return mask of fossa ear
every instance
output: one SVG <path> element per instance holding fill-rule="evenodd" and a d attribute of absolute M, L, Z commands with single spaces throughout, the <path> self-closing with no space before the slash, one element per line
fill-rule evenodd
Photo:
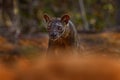
<path fill-rule="evenodd" d="M 43 14 L 45 15 L 43 16 L 45 20 L 47 23 L 50 22 L 51 19 L 50 18 L 47 14 Z"/>
<path fill-rule="evenodd" d="M 62 22 L 66 24 L 69 22 L 70 18 L 70 16 L 68 15 L 63 15 L 61 18 L 61 22 Z"/>

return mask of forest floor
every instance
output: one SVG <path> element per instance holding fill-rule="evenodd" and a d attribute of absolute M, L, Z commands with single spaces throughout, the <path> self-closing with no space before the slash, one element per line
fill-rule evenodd
<path fill-rule="evenodd" d="M 47 48 L 48 41 L 48 37 L 47 34 L 41 34 L 29 36 L 22 36 L 21 40 L 20 38 L 17 44 L 14 44 L 7 40 L 6 38 L 0 37 L 0 80 L 120 80 L 120 33 L 110 32 L 105 32 L 103 33 L 81 33 L 79 34 L 81 42 L 82 51 L 79 53 L 86 54 L 95 54 L 95 56 L 73 57 L 75 56 L 73 56 L 60 58 L 50 58 L 40 57 L 40 55 L 45 54 L 45 52 Z M 106 57 L 106 55 L 111 55 L 112 57 L 113 58 Z M 101 56 L 98 55 L 103 55 L 103 57 Z M 97 53 L 97 57 L 96 55 Z M 21 56 L 22 54 L 22 58 Z"/>
<path fill-rule="evenodd" d="M 80 34 L 81 39 L 81 41 L 82 39 L 81 44 L 82 42 L 85 48 L 85 52 L 87 53 L 89 53 L 92 54 L 90 53 L 97 54 L 106 54 L 115 56 L 119 56 L 120 54 L 120 33 L 110 32 L 103 32 L 105 33 L 90 34 Z"/>
<path fill-rule="evenodd" d="M 104 32 L 102 33 L 79 33 L 80 40 L 80 44 L 82 48 L 82 51 L 79 53 L 86 54 L 104 54 L 102 55 L 106 54 L 111 55 L 118 57 L 116 56 L 120 56 L 120 33 L 116 32 Z M 7 54 L 18 55 L 18 54 L 29 57 L 36 56 L 37 54 L 37 56 L 45 53 L 46 50 L 48 45 L 48 36 L 45 32 L 45 35 L 44 33 L 40 33 L 40 34 L 28 36 L 22 36 L 22 38 L 20 38 L 17 44 L 14 44 L 10 42 L 6 39 L 2 37 L 0 37 L 0 57 L 5 56 Z"/>

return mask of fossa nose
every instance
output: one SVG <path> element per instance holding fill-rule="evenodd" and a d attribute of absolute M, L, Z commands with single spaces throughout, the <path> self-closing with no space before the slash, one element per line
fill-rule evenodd
<path fill-rule="evenodd" d="M 57 36 L 57 34 L 55 33 L 50 33 L 50 37 L 53 39 L 55 39 Z"/>

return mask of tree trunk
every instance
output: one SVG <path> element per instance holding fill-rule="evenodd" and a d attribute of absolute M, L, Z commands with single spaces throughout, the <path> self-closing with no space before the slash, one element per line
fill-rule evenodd
<path fill-rule="evenodd" d="M 87 20 L 85 8 L 83 0 L 79 0 L 80 9 L 81 15 L 83 22 L 84 27 L 82 28 L 86 31 L 89 31 L 89 25 Z"/>
<path fill-rule="evenodd" d="M 115 29 L 116 27 L 115 31 L 116 29 L 119 33 L 120 31 L 120 0 L 115 0 L 115 3 L 117 7 L 115 15 L 115 23 L 116 21 L 115 25 L 116 23 Z"/>
<path fill-rule="evenodd" d="M 119 25 L 120 25 L 120 0 L 115 0 L 117 8 L 116 13 L 116 17 L 115 15 L 116 20 L 116 24 Z"/>
<path fill-rule="evenodd" d="M 3 22 L 5 27 L 11 27 L 12 26 L 12 22 L 11 19 L 12 21 L 13 11 L 13 0 L 2 0 L 2 12 Z"/>
<path fill-rule="evenodd" d="M 19 27 L 20 23 L 20 18 L 18 12 L 19 11 L 18 6 L 18 1 L 16 0 L 2 0 L 2 16 L 4 17 L 2 17 L 4 25 L 4 27 L 7 27 L 8 29 L 8 31 L 4 34 L 6 34 L 8 39 L 13 42 L 16 43 L 17 38 L 20 33 L 20 25 Z"/>

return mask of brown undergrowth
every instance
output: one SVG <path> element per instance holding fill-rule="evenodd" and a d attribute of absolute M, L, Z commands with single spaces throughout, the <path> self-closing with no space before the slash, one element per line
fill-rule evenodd
<path fill-rule="evenodd" d="M 17 47 L 13 44 L 7 41 L 5 38 L 1 37 L 0 38 L 0 80 L 120 80 L 120 61 L 119 57 L 120 49 L 120 34 L 111 34 L 105 33 L 103 34 L 87 34 L 81 35 L 81 39 L 84 41 L 80 43 L 82 44 L 84 43 L 85 46 L 82 52 L 79 52 L 80 54 L 82 53 L 82 55 L 80 56 L 64 56 L 64 55 L 60 57 L 46 56 L 35 55 L 36 53 L 41 54 L 42 52 L 44 53 L 47 47 L 47 39 L 49 38 L 39 38 L 37 37 L 33 38 L 29 38 L 21 39 L 18 46 Z M 21 53 L 23 55 L 19 57 L 13 55 L 15 54 L 16 55 L 17 53 Z M 118 57 L 113 58 L 113 55 L 118 56 Z M 29 56 L 30 56 L 30 58 L 26 58 Z M 31 56 L 29 55 L 32 54 Z M 12 53 L 12 57 L 11 55 Z M 34 55 L 34 59 L 33 57 Z"/>
<path fill-rule="evenodd" d="M 41 57 L 37 59 L 35 59 L 31 61 L 23 58 L 15 60 L 17 61 L 11 64 L 1 62 L 0 65 L 0 80 L 120 80 L 120 63 L 119 59 L 114 59 L 110 57 L 105 56 L 107 57 L 99 56 L 100 57 L 93 55 L 88 55 L 84 56 L 74 56 L 56 57 Z"/>

